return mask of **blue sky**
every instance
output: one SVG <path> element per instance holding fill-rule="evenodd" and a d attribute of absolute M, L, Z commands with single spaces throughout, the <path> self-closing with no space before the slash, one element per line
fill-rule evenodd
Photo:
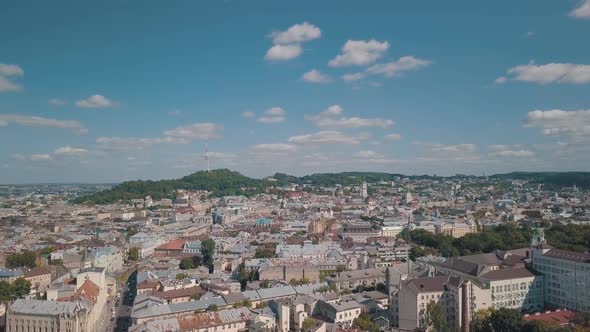
<path fill-rule="evenodd" d="M 204 168 L 204 145 L 208 138 L 212 168 L 231 168 L 257 178 L 282 171 L 293 175 L 350 170 L 398 172 L 409 174 L 497 173 L 518 170 L 589 170 L 590 163 L 590 0 L 480 1 L 149 1 L 105 1 L 65 1 L 40 2 L 22 1 L 4 5 L 0 17 L 0 183 L 41 182 L 101 182 L 178 177 Z"/>

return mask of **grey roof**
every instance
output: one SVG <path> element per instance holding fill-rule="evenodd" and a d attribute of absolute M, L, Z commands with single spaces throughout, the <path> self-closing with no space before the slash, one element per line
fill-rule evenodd
<path fill-rule="evenodd" d="M 75 314 L 81 307 L 75 302 L 57 301 L 35 300 L 31 300 L 17 299 L 10 308 L 10 313 L 17 314 L 37 315 L 56 316 L 63 314 Z"/>
<path fill-rule="evenodd" d="M 10 278 L 22 276 L 23 274 L 22 272 L 18 270 L 4 269 L 0 269 L 0 278 Z"/>
<path fill-rule="evenodd" d="M 280 287 L 263 289 L 258 290 L 258 294 L 259 294 L 261 299 L 270 299 L 279 297 L 283 297 L 295 295 L 297 294 L 293 286 L 282 286 L 284 287 Z"/>
<path fill-rule="evenodd" d="M 133 308 L 131 316 L 133 318 L 141 318 L 152 317 L 185 312 L 204 310 L 211 305 L 221 306 L 225 306 L 226 302 L 223 298 L 220 297 L 216 298 L 212 298 L 204 300 L 159 305 L 151 306 L 144 308 Z"/>

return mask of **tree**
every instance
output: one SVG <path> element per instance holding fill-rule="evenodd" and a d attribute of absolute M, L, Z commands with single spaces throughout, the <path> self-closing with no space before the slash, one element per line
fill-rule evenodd
<path fill-rule="evenodd" d="M 193 261 L 191 258 L 187 257 L 183 257 L 180 262 L 179 267 L 180 269 L 184 270 L 189 269 L 193 269 L 194 267 Z"/>
<path fill-rule="evenodd" d="M 336 268 L 336 272 L 338 273 L 346 271 L 346 266 L 342 265 L 338 265 Z"/>
<path fill-rule="evenodd" d="M 439 332 L 443 332 L 450 331 L 450 329 L 447 322 L 441 305 L 431 300 L 427 305 L 426 312 L 426 327 L 430 328 L 434 331 Z"/>
<path fill-rule="evenodd" d="M 36 267 L 36 254 L 31 251 L 25 250 L 20 253 L 16 253 L 9 255 L 6 259 L 5 267 L 12 269 L 23 267 L 34 268 Z"/>
<path fill-rule="evenodd" d="M 353 327 L 355 327 L 363 331 L 375 332 L 379 332 L 381 330 L 380 329 L 375 323 L 370 320 L 369 316 L 365 313 L 361 313 L 358 318 L 356 318 L 353 322 Z"/>
<path fill-rule="evenodd" d="M 534 321 L 529 321 L 524 324 L 521 329 L 521 332 L 568 332 L 568 329 L 562 327 L 555 323 L 549 323 L 538 320 L 532 320 Z"/>
<path fill-rule="evenodd" d="M 17 298 L 20 298 L 30 294 L 31 286 L 31 282 L 21 277 L 18 277 L 12 284 L 8 282 L 4 281 L 0 281 L 0 301 L 11 301 Z"/>
<path fill-rule="evenodd" d="M 131 261 L 138 261 L 140 258 L 140 251 L 138 247 L 131 247 L 128 254 L 128 259 Z"/>
<path fill-rule="evenodd" d="M 214 271 L 213 270 L 213 266 L 215 250 L 215 243 L 212 239 L 208 238 L 201 242 L 201 253 L 203 264 L 209 268 L 210 272 Z"/>
<path fill-rule="evenodd" d="M 525 324 L 520 312 L 515 309 L 501 308 L 496 310 L 492 309 L 476 313 L 476 317 L 473 322 L 474 331 L 488 332 L 497 331 L 521 331 Z"/>
<path fill-rule="evenodd" d="M 316 320 L 310 317 L 306 317 L 302 323 L 302 332 L 306 332 L 311 331 L 316 324 Z"/>
<path fill-rule="evenodd" d="M 20 298 L 26 295 L 30 294 L 31 286 L 31 282 L 21 277 L 19 277 L 13 282 L 12 286 L 12 290 L 14 297 L 19 298 Z"/>
<path fill-rule="evenodd" d="M 260 287 L 263 288 L 269 288 L 270 286 L 270 281 L 265 279 L 265 280 L 260 281 Z"/>
<path fill-rule="evenodd" d="M 206 309 L 206 311 L 217 311 L 218 309 L 217 305 L 213 304 L 209 305 Z"/>
<path fill-rule="evenodd" d="M 375 290 L 386 294 L 387 292 L 387 288 L 385 284 L 380 282 L 379 284 L 378 282 L 375 288 Z"/>
<path fill-rule="evenodd" d="M 183 280 L 191 277 L 188 274 L 184 273 L 178 273 L 175 278 L 177 280 Z"/>

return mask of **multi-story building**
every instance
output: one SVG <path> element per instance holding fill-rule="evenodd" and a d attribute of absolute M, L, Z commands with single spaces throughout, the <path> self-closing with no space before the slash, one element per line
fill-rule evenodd
<path fill-rule="evenodd" d="M 557 308 L 565 308 L 573 310 L 586 312 L 590 311 L 590 253 L 582 253 L 550 248 L 545 242 L 544 234 L 542 229 L 536 229 L 532 239 L 533 255 L 532 260 L 533 264 L 533 268 L 544 276 L 544 299 L 546 305 Z"/>
<path fill-rule="evenodd" d="M 66 288 L 61 293 L 57 288 L 47 293 L 48 300 L 31 300 L 19 299 L 14 302 L 7 312 L 7 331 L 52 331 L 69 332 L 96 331 L 104 328 L 108 320 L 106 306 L 107 296 L 105 270 L 97 268 L 83 270 L 79 273 L 75 281 L 75 285 L 61 285 Z"/>

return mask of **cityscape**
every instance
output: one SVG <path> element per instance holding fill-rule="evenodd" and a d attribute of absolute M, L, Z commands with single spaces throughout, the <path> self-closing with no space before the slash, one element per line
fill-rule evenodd
<path fill-rule="evenodd" d="M 21 2 L 0 4 L 0 250 L 0 332 L 526 332 L 590 332 L 590 42 L 590 0 L 497 2 L 447 1 L 237 1 L 129 1 L 57 2 Z"/>

